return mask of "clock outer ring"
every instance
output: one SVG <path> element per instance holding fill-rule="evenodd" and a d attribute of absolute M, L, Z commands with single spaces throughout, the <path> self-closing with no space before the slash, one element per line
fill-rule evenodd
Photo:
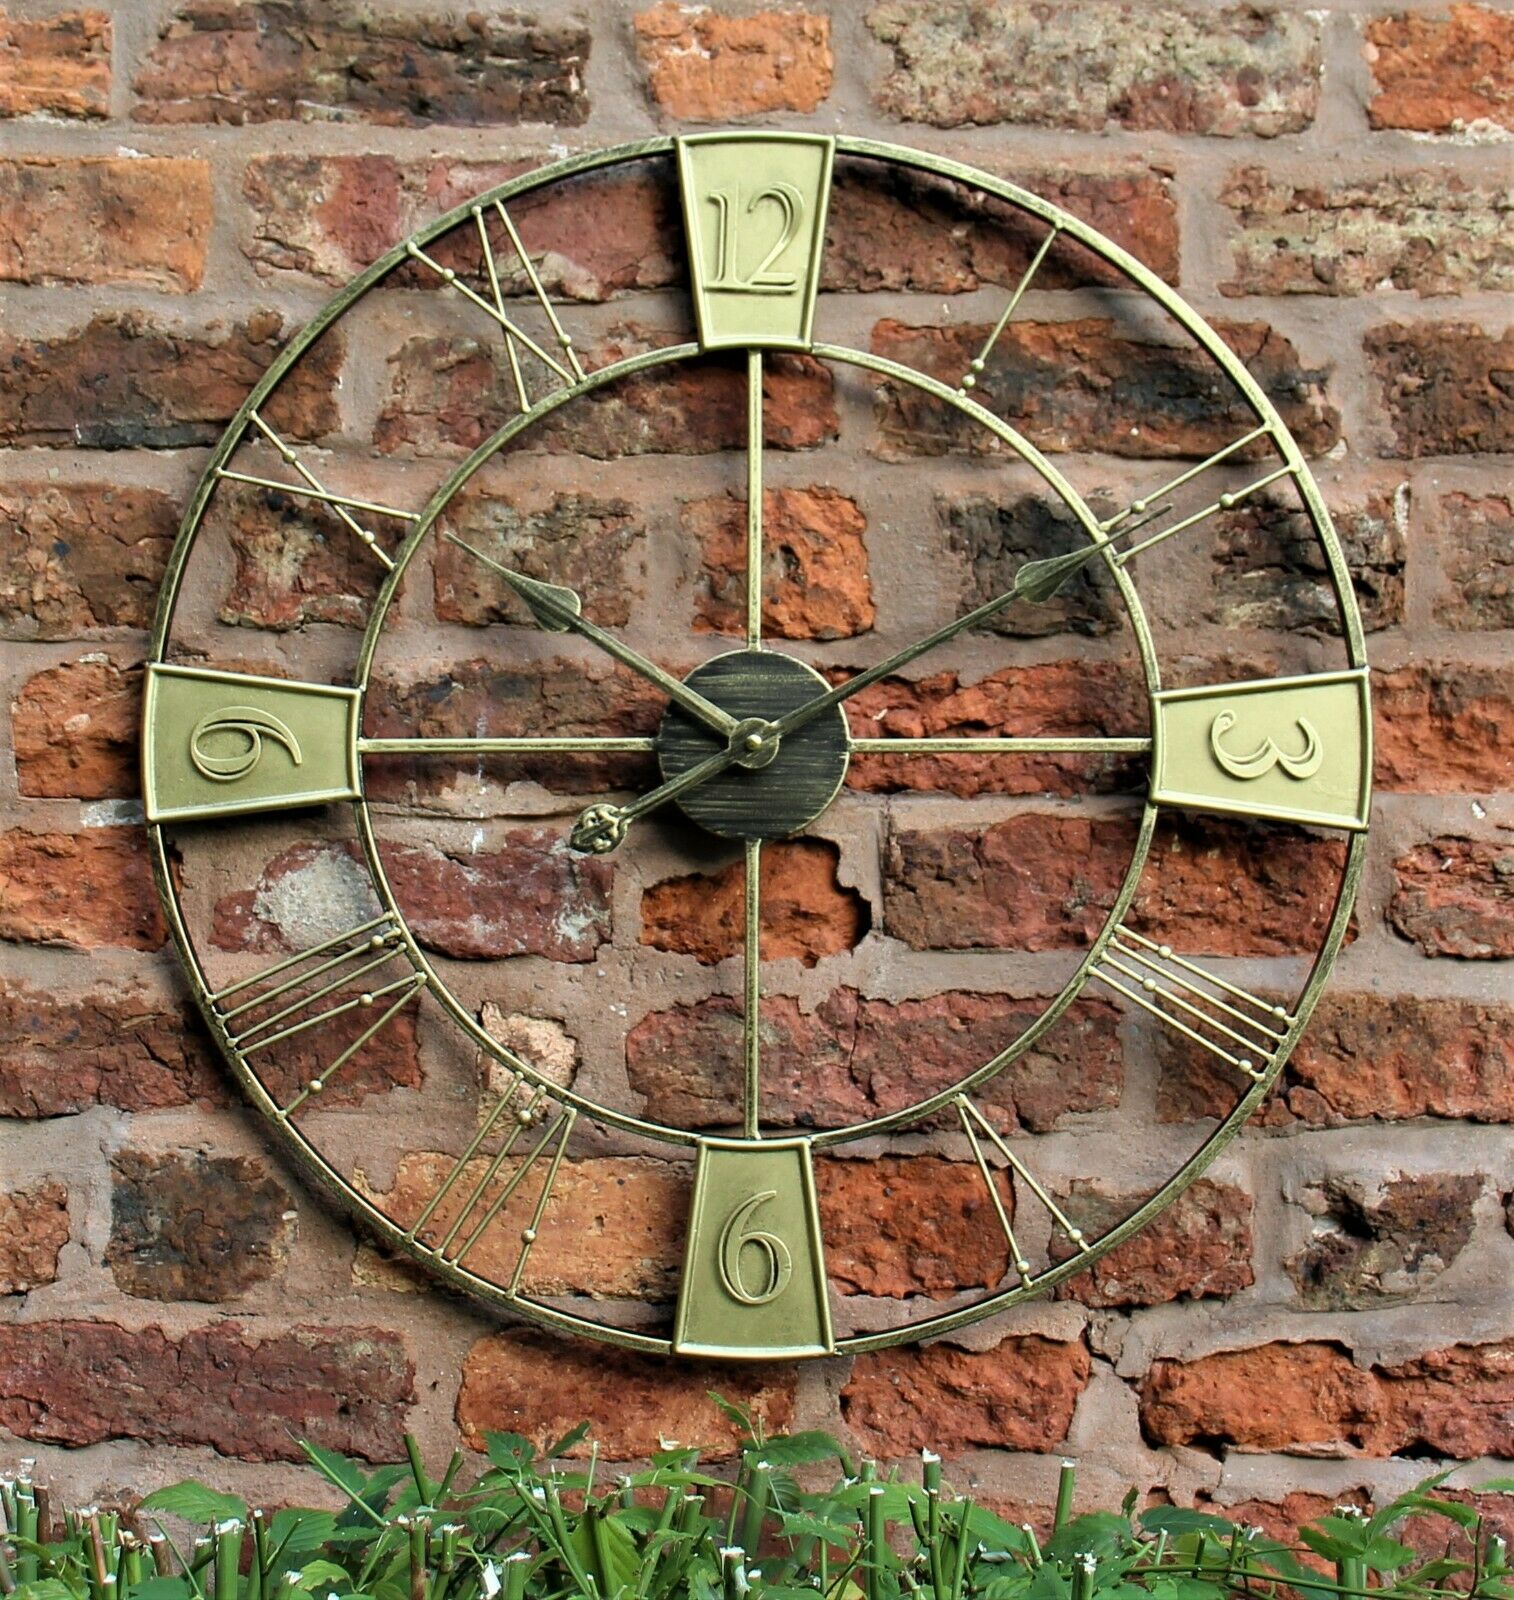
<path fill-rule="evenodd" d="M 1350 667 L 1366 667 L 1365 637 L 1343 551 L 1313 474 L 1269 398 L 1215 332 L 1172 288 L 1114 242 L 1066 212 L 1017 186 L 960 162 L 881 141 L 837 135 L 835 152 L 907 167 L 967 185 L 1047 221 L 1110 263 L 1161 306 L 1215 361 L 1256 413 L 1286 461 L 1326 559 Z M 899 1327 L 838 1339 L 836 1354 L 855 1354 L 935 1337 L 986 1319 L 1015 1302 L 1040 1297 L 1140 1231 L 1213 1163 L 1266 1097 L 1313 1014 L 1344 940 L 1365 866 L 1368 834 L 1351 833 L 1330 920 L 1294 1010 L 1294 1021 L 1264 1077 L 1254 1082 L 1203 1143 L 1148 1201 L 1080 1254 L 1039 1274 L 1031 1285 L 1012 1285 L 971 1304 Z M 302 356 L 360 297 L 407 259 L 406 242 L 429 242 L 465 220 L 477 199 L 466 201 L 387 253 L 337 293 L 291 341 L 253 387 L 211 453 L 181 521 L 160 588 L 147 654 L 148 663 L 165 663 L 172 621 L 198 531 L 222 467 L 244 437 L 250 417 Z M 146 824 L 154 877 L 170 932 L 202 1017 L 252 1106 L 288 1135 L 282 1142 L 306 1177 L 379 1239 L 408 1255 L 406 1235 L 388 1216 L 346 1182 L 280 1111 L 229 1042 L 211 1004 L 209 983 L 185 924 L 174 886 L 164 823 Z M 489 193 L 504 199 L 583 173 L 673 152 L 676 139 L 664 136 L 575 156 L 523 175 Z M 561 1331 L 648 1353 L 671 1354 L 673 1340 L 599 1322 L 533 1299 L 526 1315 Z M 520 1313 L 523 1298 L 452 1264 L 427 1258 L 427 1271 L 488 1303 Z M 365 801 L 352 804 L 362 830 L 368 826 Z"/>

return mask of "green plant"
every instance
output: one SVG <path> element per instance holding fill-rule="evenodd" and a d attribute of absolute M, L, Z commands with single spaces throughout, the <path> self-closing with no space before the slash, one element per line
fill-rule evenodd
<path fill-rule="evenodd" d="M 1232 1595 L 1254 1600 L 1514 1600 L 1507 1549 L 1472 1508 L 1437 1496 L 1443 1472 L 1369 1516 L 1345 1507 L 1300 1530 L 1297 1546 L 1195 1510 L 1158 1506 L 1136 1514 L 1134 1491 L 1119 1511 L 1072 1515 L 1074 1467 L 1064 1465 L 1052 1531 L 1044 1541 L 949 1490 L 938 1459 L 926 1452 L 919 1483 L 852 1461 L 830 1434 L 811 1432 L 768 1438 L 745 1411 L 718 1401 L 740 1431 L 739 1457 L 729 1477 L 701 1470 L 695 1450 L 667 1450 L 641 1471 L 604 1481 L 594 1449 L 583 1464 L 562 1459 L 589 1431 L 579 1427 L 540 1455 L 518 1434 L 489 1434 L 487 1467 L 466 1482 L 461 1452 L 433 1479 L 409 1438 L 405 1463 L 369 1471 L 338 1454 L 305 1444 L 312 1467 L 346 1500 L 342 1510 L 286 1509 L 269 1516 L 192 1480 L 150 1494 L 129 1520 L 95 1508 L 64 1511 L 56 1524 L 46 1491 L 27 1473 L 0 1482 L 0 1593 L 17 1600 L 489 1600 L 795 1600 L 1223 1600 Z M 1393 1535 L 1411 1514 L 1447 1518 L 1464 1532 L 1468 1557 L 1423 1560 Z M 207 1528 L 199 1537 L 175 1541 L 165 1520 Z M 1514 1493 L 1514 1479 L 1482 1487 Z M 807 1488 L 828 1471 L 831 1483 Z"/>

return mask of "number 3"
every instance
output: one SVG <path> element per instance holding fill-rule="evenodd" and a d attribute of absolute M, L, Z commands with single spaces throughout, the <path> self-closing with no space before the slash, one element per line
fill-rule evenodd
<path fill-rule="evenodd" d="M 737 1204 L 726 1221 L 719 1238 L 718 1259 L 721 1282 L 732 1298 L 745 1305 L 757 1306 L 769 1303 L 782 1294 L 791 1279 L 793 1268 L 791 1252 L 782 1239 L 772 1233 L 748 1228 L 749 1219 L 758 1207 L 777 1197 L 777 1190 L 766 1190 L 755 1194 Z M 742 1252 L 747 1245 L 756 1248 L 763 1258 L 763 1286 L 756 1292 L 747 1289 L 742 1269 Z"/>

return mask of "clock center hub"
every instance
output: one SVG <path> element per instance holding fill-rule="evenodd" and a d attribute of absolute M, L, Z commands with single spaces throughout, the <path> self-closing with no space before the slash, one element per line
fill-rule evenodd
<path fill-rule="evenodd" d="M 718 836 L 747 839 L 782 839 L 802 830 L 826 809 L 843 783 L 849 759 L 849 738 L 844 710 L 835 705 L 780 739 L 771 735 L 770 725 L 826 692 L 830 686 L 813 668 L 788 655 L 768 650 L 741 650 L 707 660 L 688 675 L 684 682 L 739 722 L 727 745 L 737 753 L 733 765 L 677 797 L 676 804 L 694 821 Z M 655 739 L 663 781 L 673 780 L 723 747 L 722 737 L 673 704 L 665 714 Z"/>

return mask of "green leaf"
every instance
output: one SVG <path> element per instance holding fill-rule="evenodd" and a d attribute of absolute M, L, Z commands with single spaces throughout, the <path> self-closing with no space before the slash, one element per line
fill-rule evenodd
<path fill-rule="evenodd" d="M 524 1436 L 516 1433 L 487 1430 L 484 1435 L 486 1454 L 491 1464 L 509 1473 L 517 1473 L 529 1470 L 535 1457 L 535 1446 Z"/>
<path fill-rule="evenodd" d="M 146 1580 L 131 1589 L 132 1600 L 188 1600 L 194 1592 L 183 1577 L 157 1576 Z"/>
<path fill-rule="evenodd" d="M 233 1519 L 245 1521 L 249 1515 L 247 1503 L 236 1496 L 216 1491 L 195 1480 L 187 1480 L 155 1491 L 140 1501 L 140 1509 L 163 1512 L 190 1521 L 210 1524 Z"/>
<path fill-rule="evenodd" d="M 334 1584 L 347 1584 L 350 1580 L 349 1575 L 344 1568 L 328 1560 L 319 1559 L 310 1562 L 298 1569 L 297 1575 L 290 1578 L 293 1588 L 310 1591 L 320 1586 L 329 1587 Z"/>
<path fill-rule="evenodd" d="M 1179 1535 L 1202 1531 L 1220 1533 L 1229 1536 L 1234 1532 L 1235 1524 L 1221 1517 L 1187 1508 L 1171 1506 L 1154 1506 L 1142 1511 L 1137 1519 L 1144 1530 L 1151 1533 Z"/>
<path fill-rule="evenodd" d="M 1067 1560 L 1078 1554 L 1088 1554 L 1099 1558 L 1112 1552 L 1131 1539 L 1131 1529 L 1128 1520 L 1113 1513 L 1095 1512 L 1079 1516 L 1066 1523 L 1044 1546 L 1048 1559 Z"/>
<path fill-rule="evenodd" d="M 11 1600 L 75 1600 L 74 1594 L 64 1582 L 55 1578 L 46 1578 L 18 1585 L 15 1589 Z"/>
<path fill-rule="evenodd" d="M 590 1433 L 590 1423 L 584 1422 L 576 1426 L 553 1443 L 543 1454 L 542 1459 L 549 1462 L 561 1456 L 585 1438 Z"/>
<path fill-rule="evenodd" d="M 747 1440 L 755 1439 L 758 1435 L 758 1431 L 749 1413 L 736 1403 L 728 1401 L 716 1391 L 707 1391 L 707 1396 L 722 1414 L 738 1428 Z"/>
<path fill-rule="evenodd" d="M 749 1446 L 745 1453 L 754 1466 L 759 1460 L 771 1466 L 792 1466 L 834 1459 L 846 1463 L 846 1456 L 838 1441 L 828 1433 L 819 1429 L 795 1434 L 779 1436 L 768 1440 L 762 1444 Z"/>

